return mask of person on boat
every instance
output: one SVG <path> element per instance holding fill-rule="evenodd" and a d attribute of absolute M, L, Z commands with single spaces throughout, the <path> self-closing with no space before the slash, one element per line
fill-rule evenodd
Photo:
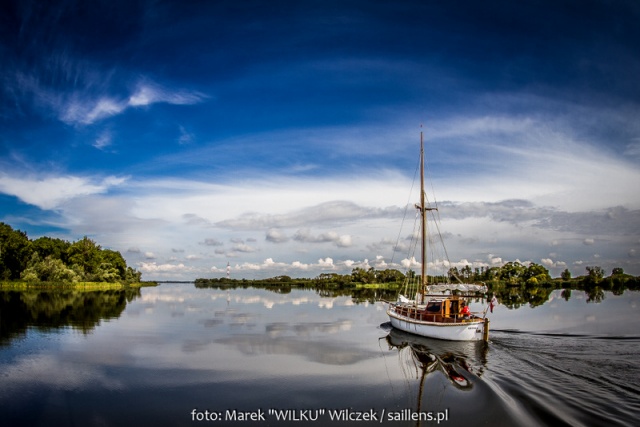
<path fill-rule="evenodd" d="M 461 314 L 465 319 L 469 319 L 471 315 L 471 314 L 469 306 L 463 303 L 462 309 L 461 310 Z"/>

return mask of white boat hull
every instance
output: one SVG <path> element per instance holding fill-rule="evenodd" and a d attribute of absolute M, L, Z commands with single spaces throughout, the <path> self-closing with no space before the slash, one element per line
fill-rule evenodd
<path fill-rule="evenodd" d="M 419 320 L 396 313 L 390 306 L 387 310 L 392 326 L 402 331 L 426 337 L 444 340 L 457 341 L 478 341 L 483 340 L 484 334 L 485 323 L 483 319 L 454 323 L 445 323 L 425 321 Z"/>

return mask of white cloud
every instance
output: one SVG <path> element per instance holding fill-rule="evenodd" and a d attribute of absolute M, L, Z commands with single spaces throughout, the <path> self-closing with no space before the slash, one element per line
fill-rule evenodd
<path fill-rule="evenodd" d="M 239 243 L 239 244 L 234 245 L 232 249 L 235 251 L 239 252 L 248 253 L 255 252 L 258 250 L 257 249 L 249 245 L 243 243 Z"/>
<path fill-rule="evenodd" d="M 558 265 L 552 259 L 548 258 L 544 258 L 542 259 L 541 260 L 541 264 L 546 267 L 551 268 L 555 267 Z"/>
<path fill-rule="evenodd" d="M 401 266 L 406 269 L 413 269 L 417 268 L 421 266 L 421 263 L 416 260 L 414 256 L 410 258 L 406 258 L 401 261 Z"/>
<path fill-rule="evenodd" d="M 200 103 L 206 96 L 198 92 L 178 91 L 172 91 L 153 84 L 146 83 L 142 83 L 137 86 L 136 90 L 129 98 L 127 105 L 132 107 L 145 106 L 156 103 L 166 103 L 180 105 L 186 105 Z"/>
<path fill-rule="evenodd" d="M 38 207 L 42 209 L 57 209 L 61 203 L 74 198 L 107 192 L 111 188 L 123 184 L 127 178 L 108 177 L 98 181 L 87 177 L 71 176 L 29 177 L 14 177 L 6 175 L 0 175 L 0 192 L 17 197 L 24 202 Z"/>
<path fill-rule="evenodd" d="M 331 231 L 317 235 L 312 235 L 309 229 L 299 229 L 295 234 L 293 238 L 294 240 L 305 243 L 324 243 L 329 242 L 333 243 L 338 247 L 344 248 L 348 247 L 352 245 L 352 239 L 350 235 L 339 235 L 337 232 Z"/>
<path fill-rule="evenodd" d="M 332 258 L 327 257 L 318 259 L 316 263 L 307 263 L 297 260 L 289 263 L 276 261 L 272 258 L 267 258 L 261 263 L 255 263 L 245 262 L 241 264 L 236 264 L 233 271 L 255 272 L 253 273 L 265 272 L 269 275 L 286 274 L 294 274 L 302 272 L 313 272 L 317 274 L 322 271 L 339 269 Z M 368 265 L 368 260 L 361 262 L 345 261 L 341 264 L 350 269 L 353 264 L 362 265 Z M 213 267 L 211 271 L 221 272 L 226 271 L 224 267 Z"/>
<path fill-rule="evenodd" d="M 155 262 L 142 262 L 138 264 L 139 270 L 143 273 L 185 273 L 191 271 L 192 267 L 187 266 L 182 263 L 176 264 L 158 264 Z"/>
<path fill-rule="evenodd" d="M 497 257 L 491 254 L 489 254 L 488 259 L 489 259 L 489 263 L 493 266 L 500 266 L 504 264 L 504 263 L 501 257 Z"/>
<path fill-rule="evenodd" d="M 289 239 L 286 235 L 285 233 L 278 229 L 272 228 L 267 231 L 265 239 L 270 242 L 275 243 L 283 243 L 288 241 Z"/>
<path fill-rule="evenodd" d="M 303 263 L 299 261 L 293 261 L 295 262 L 291 263 L 291 267 L 295 270 L 306 270 L 309 268 L 309 264 Z"/>
<path fill-rule="evenodd" d="M 332 258 L 328 257 L 327 257 L 323 259 L 322 258 L 318 260 L 318 264 L 320 267 L 327 268 L 331 268 L 331 269 L 335 268 L 334 262 Z"/>
<path fill-rule="evenodd" d="M 78 124 L 87 125 L 103 119 L 120 113 L 127 108 L 127 104 L 121 101 L 108 97 L 100 97 L 96 99 L 92 98 L 86 99 L 74 99 L 68 102 L 64 108 L 60 113 L 60 120 L 68 124 Z"/>

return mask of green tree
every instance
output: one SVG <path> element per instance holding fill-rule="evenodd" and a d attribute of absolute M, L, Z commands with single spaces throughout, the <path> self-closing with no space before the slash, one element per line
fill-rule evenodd
<path fill-rule="evenodd" d="M 472 270 L 470 265 L 465 265 L 461 270 L 462 277 L 466 280 L 469 280 L 472 276 Z"/>
<path fill-rule="evenodd" d="M 523 279 L 527 280 L 534 277 L 538 279 L 538 280 L 543 279 L 550 280 L 549 271 L 543 266 L 535 263 L 531 263 L 524 271 L 522 274 Z"/>
<path fill-rule="evenodd" d="M 116 282 L 121 279 L 121 277 L 118 271 L 112 264 L 106 262 L 102 262 L 95 270 L 92 277 L 92 280 L 102 282 Z"/>
<path fill-rule="evenodd" d="M 127 266 L 125 260 L 119 252 L 107 249 L 104 250 L 92 240 L 87 237 L 72 243 L 57 238 L 43 237 L 31 241 L 24 232 L 12 229 L 9 225 L 0 222 L 0 279 L 7 280 L 16 280 L 21 278 L 28 281 L 51 281 L 60 282 L 81 280 L 98 281 L 114 281 L 125 280 L 131 282 L 140 282 L 141 273 Z"/>
<path fill-rule="evenodd" d="M 565 269 L 561 274 L 561 279 L 565 281 L 569 281 L 570 280 L 572 276 L 570 271 L 567 269 Z"/>
<path fill-rule="evenodd" d="M 352 270 L 352 280 L 357 283 L 362 283 L 367 284 L 375 282 L 375 271 L 372 267 L 368 270 L 363 269 L 365 268 L 357 267 Z"/>
<path fill-rule="evenodd" d="M 34 252 L 28 264 L 28 266 L 21 274 L 21 278 L 26 281 L 73 282 L 75 282 L 79 279 L 76 273 L 65 265 L 61 260 L 50 255 L 43 259 L 41 259 L 38 253 Z"/>
<path fill-rule="evenodd" d="M 549 283 L 551 279 L 550 275 L 547 269 L 541 265 L 535 263 L 531 263 L 526 268 L 522 274 L 522 278 L 527 286 L 537 286 L 542 284 Z"/>
<path fill-rule="evenodd" d="M 592 267 L 587 265 L 586 269 L 588 274 L 587 277 L 587 281 L 592 284 L 596 284 L 602 281 L 602 280 L 604 276 L 604 271 L 601 267 L 597 266 Z"/>
<path fill-rule="evenodd" d="M 516 261 L 514 262 L 509 262 L 502 266 L 500 272 L 500 278 L 506 281 L 511 284 L 515 284 L 519 283 L 521 278 L 525 271 L 525 267 L 521 264 Z"/>
<path fill-rule="evenodd" d="M 125 275 L 125 280 L 128 282 L 140 282 L 142 273 L 131 267 L 127 267 Z"/>
<path fill-rule="evenodd" d="M 8 225 L 4 223 L 0 223 L 0 278 L 7 280 L 15 280 L 19 278 L 22 271 L 26 268 L 32 252 L 31 243 L 26 233 L 18 230 L 14 230 Z"/>
<path fill-rule="evenodd" d="M 59 259 L 66 264 L 68 263 L 67 253 L 71 244 L 67 241 L 61 239 L 44 236 L 32 241 L 32 247 L 34 251 L 38 253 L 41 259 L 45 259 L 46 257 L 51 256 L 56 259 Z"/>
<path fill-rule="evenodd" d="M 104 249 L 101 253 L 102 264 L 103 263 L 109 264 L 111 267 L 116 269 L 117 271 L 118 278 L 124 280 L 126 276 L 126 271 L 127 267 L 126 262 L 120 253 L 120 252 L 108 249 Z"/>
<path fill-rule="evenodd" d="M 68 250 L 68 261 L 76 273 L 82 276 L 83 279 L 88 280 L 93 280 L 95 275 L 102 264 L 102 260 L 101 247 L 85 235 L 84 238 L 73 243 Z"/>
<path fill-rule="evenodd" d="M 382 283 L 386 283 L 401 282 L 404 280 L 404 274 L 396 269 L 386 269 L 382 271 L 379 271 L 377 275 L 378 279 L 378 282 Z"/>

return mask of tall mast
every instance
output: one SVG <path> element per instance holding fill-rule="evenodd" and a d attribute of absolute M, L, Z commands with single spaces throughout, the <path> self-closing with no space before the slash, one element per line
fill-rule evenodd
<path fill-rule="evenodd" d="M 422 291 L 424 291 L 426 284 L 426 272 L 427 252 L 426 243 L 427 239 L 426 220 L 426 206 L 425 199 L 424 176 L 424 152 L 423 133 L 421 130 L 420 137 L 420 164 L 421 186 L 420 202 L 422 243 L 421 266 L 421 279 Z"/>

